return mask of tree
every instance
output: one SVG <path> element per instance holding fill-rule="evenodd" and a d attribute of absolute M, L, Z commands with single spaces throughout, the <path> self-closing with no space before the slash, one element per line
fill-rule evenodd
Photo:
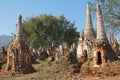
<path fill-rule="evenodd" d="M 92 8 L 93 14 L 97 11 L 95 10 L 96 8 L 95 4 L 98 4 L 96 3 L 101 4 L 102 11 L 104 20 L 104 24 L 108 32 L 111 33 L 111 32 L 114 33 L 118 34 L 118 36 L 119 36 L 118 32 L 119 34 L 120 28 L 120 0 L 95 0 L 94 2 L 90 2 Z"/>
<path fill-rule="evenodd" d="M 23 28 L 24 38 L 27 44 L 33 48 L 37 48 L 36 49 L 41 47 L 44 48 L 50 48 L 54 46 L 55 47 L 59 46 L 61 43 L 66 42 L 70 45 L 69 46 L 74 42 L 76 42 L 77 41 L 79 37 L 79 33 L 77 32 L 75 27 L 74 26 L 75 23 L 74 22 L 72 23 L 66 19 L 64 19 L 66 18 L 62 15 L 58 17 L 55 17 L 51 15 L 45 15 L 47 14 L 43 15 L 42 15 L 34 17 L 28 18 L 28 19 L 23 21 Z"/>

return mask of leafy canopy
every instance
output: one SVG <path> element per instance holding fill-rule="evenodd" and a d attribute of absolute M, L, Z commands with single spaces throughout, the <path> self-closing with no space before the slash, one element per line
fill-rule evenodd
<path fill-rule="evenodd" d="M 79 37 L 79 33 L 77 32 L 75 27 L 74 26 L 75 23 L 73 21 L 72 23 L 66 19 L 64 19 L 66 18 L 62 15 L 58 17 L 52 16 L 53 15 L 49 15 L 43 14 L 45 15 L 42 15 L 34 17 L 28 18 L 28 19 L 23 21 L 23 28 L 24 38 L 27 44 L 33 48 L 47 48 L 56 47 L 60 45 L 61 43 L 66 42 L 67 42 L 69 46 L 74 42 L 76 42 L 77 41 Z"/>

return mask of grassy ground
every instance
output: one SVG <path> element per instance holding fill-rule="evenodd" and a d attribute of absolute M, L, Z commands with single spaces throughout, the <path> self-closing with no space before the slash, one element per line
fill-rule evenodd
<path fill-rule="evenodd" d="M 77 73 L 73 74 L 72 71 L 73 73 L 73 69 L 74 65 L 72 64 L 70 64 L 70 62 L 65 60 L 63 57 L 62 59 L 61 59 L 57 61 L 52 61 L 46 60 L 42 62 L 34 64 L 33 65 L 33 66 L 36 70 L 36 72 L 28 74 L 12 73 L 8 74 L 4 76 L 0 76 L 0 80 L 120 80 L 120 76 L 118 75 L 116 75 L 112 76 L 108 74 L 109 75 L 105 74 L 107 75 L 101 75 L 98 73 L 97 72 L 94 76 L 92 75 L 89 76 L 90 73 L 91 75 L 89 67 L 87 66 L 82 69 L 87 72 L 85 73 L 87 74 L 84 74 L 88 76 L 85 76 L 81 73 Z M 111 66 L 109 65 L 107 66 L 105 67 L 107 67 Z M 120 66 L 118 66 L 119 67 L 120 69 Z M 118 72 L 120 71 L 119 69 Z M 114 69 L 113 71 L 115 71 Z M 2 74 L 1 72 L 0 74 Z"/>

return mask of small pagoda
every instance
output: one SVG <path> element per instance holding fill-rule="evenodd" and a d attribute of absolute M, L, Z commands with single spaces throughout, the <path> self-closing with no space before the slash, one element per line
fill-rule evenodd
<path fill-rule="evenodd" d="M 104 63 L 108 61 L 113 61 L 118 59 L 118 58 L 114 51 L 109 43 L 109 42 L 106 35 L 104 24 L 102 18 L 102 14 L 101 10 L 100 5 L 97 5 L 97 37 L 94 43 L 93 49 L 94 63 L 94 67 L 97 67 L 104 66 Z"/>
<path fill-rule="evenodd" d="M 32 67 L 31 62 L 31 56 L 29 48 L 25 43 L 23 38 L 22 25 L 22 16 L 20 15 L 18 19 L 19 22 L 18 23 L 16 35 L 15 40 L 9 45 L 8 49 L 7 53 L 8 51 L 7 56 L 7 63 L 6 70 L 8 71 L 17 72 L 30 73 L 35 71 L 36 70 Z"/>
<path fill-rule="evenodd" d="M 88 53 L 86 55 L 91 52 L 92 45 L 91 44 L 91 43 L 95 37 L 94 35 L 94 31 L 92 23 L 91 13 L 90 9 L 89 4 L 87 4 L 86 15 L 86 26 L 85 27 L 84 34 L 80 36 L 78 43 L 77 50 L 77 57 L 80 58 L 81 58 L 82 55 L 83 57 L 84 52 Z"/>

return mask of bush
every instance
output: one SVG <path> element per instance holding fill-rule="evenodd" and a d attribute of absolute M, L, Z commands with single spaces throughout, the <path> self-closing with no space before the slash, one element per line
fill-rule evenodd
<path fill-rule="evenodd" d="M 47 58 L 46 60 L 41 63 L 40 66 L 42 67 L 45 66 L 43 67 L 48 66 L 49 62 Z"/>
<path fill-rule="evenodd" d="M 87 61 L 90 62 L 93 60 L 93 57 L 89 56 Z"/>
<path fill-rule="evenodd" d="M 109 67 L 111 65 L 107 63 L 106 62 L 106 67 Z"/>
<path fill-rule="evenodd" d="M 101 77 L 100 73 L 96 73 L 96 75 L 97 77 Z"/>
<path fill-rule="evenodd" d="M 84 69 L 86 72 L 90 72 L 90 70 L 89 66 L 85 66 Z"/>
<path fill-rule="evenodd" d="M 6 65 L 7 64 L 3 64 L 2 67 L 2 69 L 5 69 Z"/>

